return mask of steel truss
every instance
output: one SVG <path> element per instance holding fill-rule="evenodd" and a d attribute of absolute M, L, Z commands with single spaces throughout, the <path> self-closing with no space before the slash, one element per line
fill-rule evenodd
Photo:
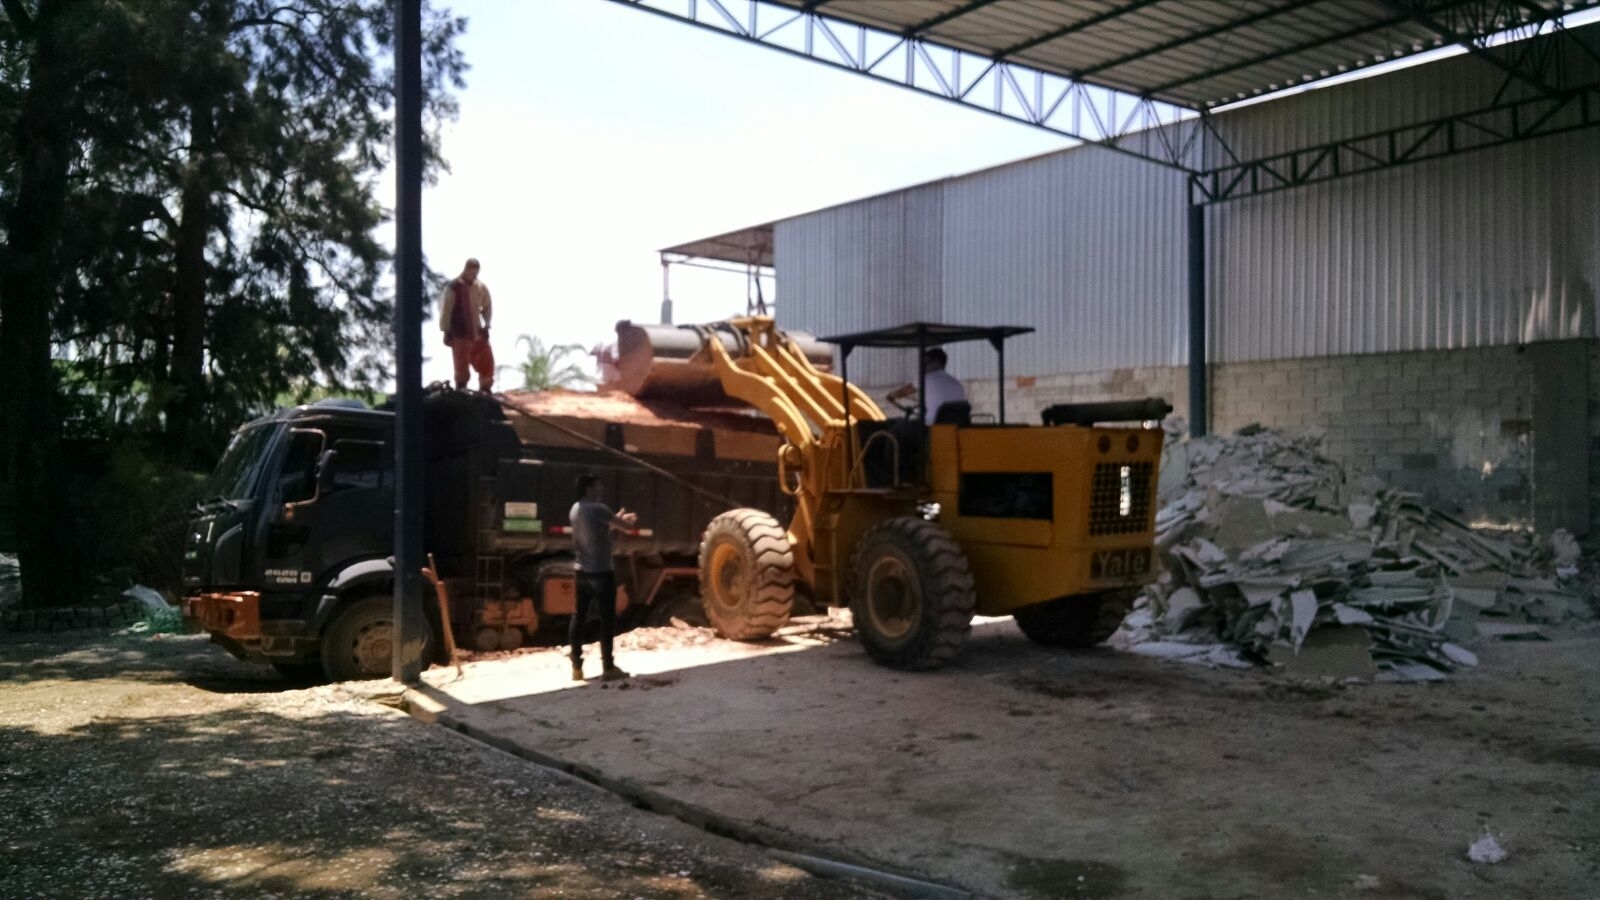
<path fill-rule="evenodd" d="M 1008 61 L 1003 53 L 993 59 L 929 42 L 916 33 L 897 34 L 832 18 L 817 10 L 818 2 L 799 9 L 760 0 L 612 0 L 614 2 L 926 94 L 1056 133 L 1070 139 L 1102 146 L 1171 167 L 1188 170 L 1197 168 L 1202 157 L 1202 136 L 1218 142 L 1207 117 L 1196 110 L 1066 78 Z M 925 28 L 993 0 L 978 0 L 924 25 Z"/>
<path fill-rule="evenodd" d="M 1190 175 L 1190 201 L 1194 204 L 1212 204 L 1507 144 L 1600 124 L 1600 84 L 1552 95 L 1543 95 L 1453 116 L 1445 117 L 1250 161 L 1227 165 Z"/>
<path fill-rule="evenodd" d="M 1008 60 L 1009 55 L 1059 35 L 1048 33 L 988 58 L 928 41 L 918 32 L 995 2 L 974 0 L 904 33 L 894 33 L 826 16 L 825 0 L 815 0 L 798 8 L 765 0 L 611 0 L 624 5 L 1040 128 L 1073 140 L 1090 143 L 1188 173 L 1192 204 L 1212 204 L 1573 130 L 1600 124 L 1600 79 L 1587 77 L 1574 84 L 1570 62 L 1579 57 L 1600 66 L 1596 49 L 1565 31 L 1561 16 L 1600 4 L 1600 0 L 1567 0 L 1556 8 L 1531 0 L 1492 0 L 1444 5 L 1428 0 L 1383 0 L 1397 19 L 1409 19 L 1506 73 L 1500 89 L 1477 110 L 1261 158 L 1239 159 L 1210 111 L 1171 104 L 1034 69 Z M 1157 1 L 1131 0 L 1065 30 L 1075 30 Z M 1216 75 L 1218 70 L 1184 79 L 1191 82 Z M 1493 31 L 1507 21 L 1517 23 L 1508 31 Z"/>

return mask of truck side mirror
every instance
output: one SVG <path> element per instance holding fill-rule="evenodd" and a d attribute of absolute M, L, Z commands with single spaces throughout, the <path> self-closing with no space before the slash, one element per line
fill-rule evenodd
<path fill-rule="evenodd" d="M 317 495 L 331 492 L 334 486 L 334 478 L 336 471 L 337 450 L 329 449 L 322 453 L 319 459 L 317 470 Z"/>

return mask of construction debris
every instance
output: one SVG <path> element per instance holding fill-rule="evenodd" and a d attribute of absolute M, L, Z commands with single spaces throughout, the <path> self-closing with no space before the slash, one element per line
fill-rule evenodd
<path fill-rule="evenodd" d="M 1351 479 L 1340 464 L 1322 455 L 1319 436 L 1292 437 L 1257 427 L 1229 437 L 1214 436 L 1172 445 L 1162 467 L 1156 541 L 1167 571 L 1142 597 L 1119 637 L 1135 652 L 1218 665 L 1238 660 L 1282 666 L 1287 672 L 1308 677 L 1377 677 L 1383 680 L 1435 680 L 1453 669 L 1476 665 L 1478 656 L 1462 644 L 1482 639 L 1541 639 L 1538 625 L 1594 616 L 1589 599 L 1577 586 L 1579 548 L 1571 535 L 1560 531 L 1541 544 L 1529 532 L 1480 530 L 1374 478 Z"/>

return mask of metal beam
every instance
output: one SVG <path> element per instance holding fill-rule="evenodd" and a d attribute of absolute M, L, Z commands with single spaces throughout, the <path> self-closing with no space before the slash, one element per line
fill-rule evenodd
<path fill-rule="evenodd" d="M 1200 134 L 1215 135 L 1192 109 L 1140 97 L 1105 86 L 1079 82 L 1033 68 L 951 48 L 920 37 L 896 33 L 765 0 L 724 0 L 716 4 L 688 4 L 686 12 L 663 8 L 643 0 L 611 0 L 625 6 L 956 103 L 1159 164 L 1189 172 L 1200 170 Z M 746 24 L 763 18 L 765 12 L 780 23 L 764 30 Z M 701 5 L 714 14 L 700 16 Z"/>
<path fill-rule="evenodd" d="M 394 553 L 392 677 L 403 684 L 417 684 L 424 665 L 422 654 L 427 624 L 422 608 L 423 529 L 424 503 L 421 406 L 421 331 L 423 320 L 421 225 L 421 195 L 423 178 L 421 32 L 421 0 L 401 0 L 395 6 L 396 136 L 396 231 L 394 328 L 397 390 L 394 446 L 396 479 Z"/>
<path fill-rule="evenodd" d="M 1413 0 L 1381 0 L 1385 6 L 1405 16 L 1449 43 L 1461 46 L 1475 57 L 1546 94 L 1555 94 L 1559 91 L 1538 77 L 1501 58 L 1482 43 L 1485 37 L 1500 30 L 1497 25 L 1491 32 L 1478 31 L 1472 34 L 1464 34 L 1435 18 Z M 1551 17 L 1547 12 L 1544 18 L 1528 22 L 1518 22 L 1519 28 L 1547 21 Z"/>
<path fill-rule="evenodd" d="M 1190 205 L 1187 212 L 1188 256 L 1188 366 L 1189 424 L 1191 437 L 1203 437 L 1208 433 L 1209 423 L 1206 263 L 1206 242 L 1205 238 L 1206 208 L 1201 205 Z"/>
<path fill-rule="evenodd" d="M 1260 10 L 1253 14 L 1219 24 L 1131 53 L 1079 70 L 1079 76 L 1087 76 L 1112 69 L 1140 59 L 1148 58 L 1200 40 L 1204 40 L 1292 11 L 1317 3 L 1323 0 L 1297 0 L 1289 3 Z"/>
<path fill-rule="evenodd" d="M 1003 60 L 1032 48 L 1087 29 L 1163 1 L 1164 0 L 1133 0 L 1135 1 L 1108 10 L 1007 47 L 996 53 L 994 59 Z"/>
<path fill-rule="evenodd" d="M 915 24 L 903 33 L 907 36 L 918 36 L 928 30 L 998 2 L 998 0 L 971 0 L 967 4 Z"/>
<path fill-rule="evenodd" d="M 1600 125 L 1600 83 L 1594 83 L 1552 96 L 1537 96 L 1484 109 L 1434 119 L 1257 159 L 1216 167 L 1190 176 L 1190 199 L 1193 204 L 1213 204 L 1409 164 L 1446 157 Z"/>
<path fill-rule="evenodd" d="M 1375 23 L 1369 23 L 1329 36 L 1324 36 L 1235 62 L 1222 67 L 1206 70 L 1166 82 L 1149 89 L 1150 96 L 1159 96 L 1177 88 L 1216 78 L 1244 69 L 1264 64 L 1330 44 L 1399 25 L 1407 21 L 1406 16 L 1398 16 Z"/>

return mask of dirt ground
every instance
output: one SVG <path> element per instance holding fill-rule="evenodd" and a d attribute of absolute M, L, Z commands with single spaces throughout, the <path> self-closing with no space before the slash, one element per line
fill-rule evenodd
<path fill-rule="evenodd" d="M 1264 671 L 1214 670 L 1111 651 L 1053 652 L 1030 645 L 1008 620 L 981 624 L 958 663 L 935 673 L 903 674 L 873 666 L 851 637 L 829 630 L 754 646 L 725 643 L 698 631 L 641 630 L 620 639 L 619 663 L 639 674 L 629 686 L 570 685 L 559 650 L 536 650 L 470 664 L 463 675 L 435 668 L 421 694 L 446 722 L 816 847 L 848 850 L 862 859 L 993 897 L 1541 897 L 1600 897 L 1600 628 L 1552 630 L 1552 641 L 1482 643 L 1482 665 L 1437 684 L 1299 683 Z M 1511 855 L 1497 866 L 1468 862 L 1467 846 L 1489 828 Z"/>
<path fill-rule="evenodd" d="M 0 898 L 265 897 L 826 897 L 877 896 L 840 881 L 821 881 L 748 847 L 635 808 L 599 790 L 418 721 L 371 699 L 376 688 L 294 690 L 268 669 L 244 666 L 198 637 L 117 637 L 101 632 L 0 640 Z"/>

